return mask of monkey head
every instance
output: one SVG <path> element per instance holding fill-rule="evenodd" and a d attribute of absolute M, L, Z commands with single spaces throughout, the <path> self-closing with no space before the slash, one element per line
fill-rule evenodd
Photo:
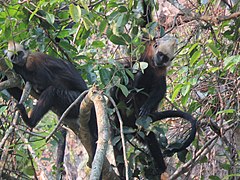
<path fill-rule="evenodd" d="M 174 54 L 176 45 L 176 40 L 174 39 L 166 39 L 168 40 L 163 40 L 159 41 L 159 45 L 157 45 L 155 44 L 153 48 L 154 48 L 155 52 L 153 56 L 153 62 L 156 67 L 169 67 L 171 64 L 172 59 L 174 58 Z"/>
<path fill-rule="evenodd" d="M 7 55 L 9 59 L 12 63 L 17 65 L 20 66 L 24 66 L 26 62 L 29 52 L 28 51 L 24 49 L 23 45 L 20 44 L 12 41 L 9 41 L 8 46 Z"/>

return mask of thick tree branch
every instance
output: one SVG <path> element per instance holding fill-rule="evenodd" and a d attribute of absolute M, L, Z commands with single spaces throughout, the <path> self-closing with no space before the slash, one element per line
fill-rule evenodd
<path fill-rule="evenodd" d="M 99 179 L 104 161 L 105 157 L 106 157 L 106 153 L 108 145 L 108 142 L 110 138 L 109 131 L 109 122 L 107 114 L 107 109 L 105 100 L 103 94 L 96 90 L 98 89 L 93 88 L 89 95 L 91 99 L 94 104 L 96 110 L 98 129 L 98 139 L 96 152 L 92 165 L 92 170 L 90 178 L 90 180 Z"/>
<path fill-rule="evenodd" d="M 21 79 L 16 73 L 9 69 L 9 67 L 7 66 L 5 61 L 4 58 L 0 58 L 0 72 L 4 73 L 6 76 L 7 78 L 8 79 L 2 82 L 0 80 L 0 91 L 4 90 L 5 89 L 16 87 L 21 87 Z"/>
<path fill-rule="evenodd" d="M 228 16 L 218 16 L 220 17 L 212 16 L 202 16 L 198 18 L 195 19 L 199 19 L 203 21 L 212 23 L 216 23 L 216 24 L 220 22 L 225 21 L 232 19 L 234 19 L 240 17 L 240 12 L 236 12 L 236 13 L 231 14 Z"/>
<path fill-rule="evenodd" d="M 89 155 L 89 161 L 91 162 L 93 158 L 92 156 L 93 152 L 92 147 L 92 139 L 88 123 L 90 119 L 90 114 L 93 104 L 94 104 L 96 110 L 98 129 L 98 141 L 96 153 L 92 164 L 92 170 L 90 179 L 100 178 L 99 177 L 102 171 L 103 180 L 104 179 L 113 179 L 111 180 L 119 179 L 115 172 L 113 170 L 106 157 L 107 144 L 109 139 L 109 125 L 105 102 L 104 97 L 102 93 L 98 91 L 96 87 L 94 87 L 90 89 L 88 93 L 83 100 L 80 107 L 80 131 L 79 135 L 80 139 L 87 151 Z"/>

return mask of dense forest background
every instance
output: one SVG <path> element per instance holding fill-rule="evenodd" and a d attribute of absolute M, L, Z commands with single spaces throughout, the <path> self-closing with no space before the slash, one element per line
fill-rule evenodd
<path fill-rule="evenodd" d="M 57 123 L 57 118 L 53 112 L 49 112 L 34 130 L 30 131 L 20 119 L 15 117 L 16 113 L 15 109 L 16 101 L 9 95 L 5 89 L 16 86 L 23 87 L 24 83 L 12 71 L 12 64 L 7 58 L 5 52 L 9 40 L 20 42 L 26 46 L 32 51 L 40 51 L 73 63 L 89 86 L 96 84 L 103 92 L 108 93 L 111 87 L 116 86 L 120 88 L 123 93 L 128 94 L 127 84 L 129 72 L 118 63 L 127 60 L 131 62 L 139 58 L 144 49 L 143 36 L 153 37 L 176 38 L 177 42 L 176 55 L 168 72 L 167 77 L 168 86 L 166 97 L 159 106 L 159 110 L 180 109 L 193 115 L 198 121 L 198 126 L 196 138 L 185 154 L 180 154 L 165 158 L 168 169 L 169 179 L 240 179 L 240 119 L 240 80 L 239 75 L 240 55 L 240 2 L 236 0 L 184 0 L 176 1 L 148 0 L 147 3 L 151 6 L 153 21 L 143 27 L 143 9 L 139 0 L 122 1 L 102 0 L 88 1 L 84 0 L 76 1 L 63 0 L 37 1 L 21 0 L 0 1 L 0 69 L 2 77 L 0 99 L 0 176 L 4 179 L 68 179 L 88 179 L 91 170 L 86 166 L 87 160 L 87 153 L 79 140 L 68 127 L 63 127 L 67 132 L 65 154 L 65 158 L 62 169 L 64 177 L 59 177 L 59 167 L 56 163 L 58 150 L 64 133 L 58 131 L 47 143 L 45 138 L 52 132 Z M 173 142 L 182 138 L 189 128 L 189 124 L 181 119 L 168 119 L 155 125 L 162 140 Z M 142 153 L 128 144 L 127 154 L 130 171 L 130 178 L 135 177 L 143 180 L 145 176 L 145 160 L 141 159 Z M 25 103 L 29 110 L 33 107 L 35 100 L 30 96 Z M 110 141 L 108 153 L 110 163 L 114 163 Z M 4 83 L 3 79 L 6 75 L 10 81 Z"/>

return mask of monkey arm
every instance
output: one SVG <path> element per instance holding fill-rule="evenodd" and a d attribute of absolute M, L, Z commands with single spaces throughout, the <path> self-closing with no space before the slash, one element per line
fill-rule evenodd
<path fill-rule="evenodd" d="M 31 128 L 34 128 L 41 119 L 48 111 L 52 106 L 54 101 L 54 97 L 53 88 L 51 87 L 49 87 L 40 95 L 39 99 L 30 116 L 29 118 L 26 111 L 26 110 L 23 104 L 19 104 L 16 106 L 18 110 L 19 110 L 23 120 L 26 124 L 28 126 Z"/>
<path fill-rule="evenodd" d="M 139 116 L 143 116 L 147 115 L 151 112 L 155 110 L 160 102 L 164 97 L 166 92 L 166 77 L 164 76 L 160 76 L 159 78 L 155 80 L 152 84 L 151 90 L 149 94 L 149 96 L 146 101 L 142 106 L 140 109 Z"/>

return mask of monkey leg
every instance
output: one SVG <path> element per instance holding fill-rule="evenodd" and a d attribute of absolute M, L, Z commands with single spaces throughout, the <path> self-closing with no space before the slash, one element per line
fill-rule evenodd
<path fill-rule="evenodd" d="M 163 155 L 159 146 L 159 144 L 156 138 L 154 133 L 152 132 L 150 132 L 146 137 L 147 144 L 154 161 L 155 166 L 158 174 L 160 174 L 160 175 L 165 172 L 166 168 L 165 162 L 163 158 Z"/>
<path fill-rule="evenodd" d="M 33 109 L 32 113 L 31 114 L 29 118 L 26 111 L 26 110 L 23 104 L 18 104 L 17 107 L 19 110 L 23 120 L 26 124 L 28 126 L 31 128 L 34 128 L 44 115 L 49 111 L 53 104 L 55 96 L 55 92 L 54 90 L 55 88 L 50 86 L 44 91 L 43 92 L 40 96 L 36 105 Z"/>

